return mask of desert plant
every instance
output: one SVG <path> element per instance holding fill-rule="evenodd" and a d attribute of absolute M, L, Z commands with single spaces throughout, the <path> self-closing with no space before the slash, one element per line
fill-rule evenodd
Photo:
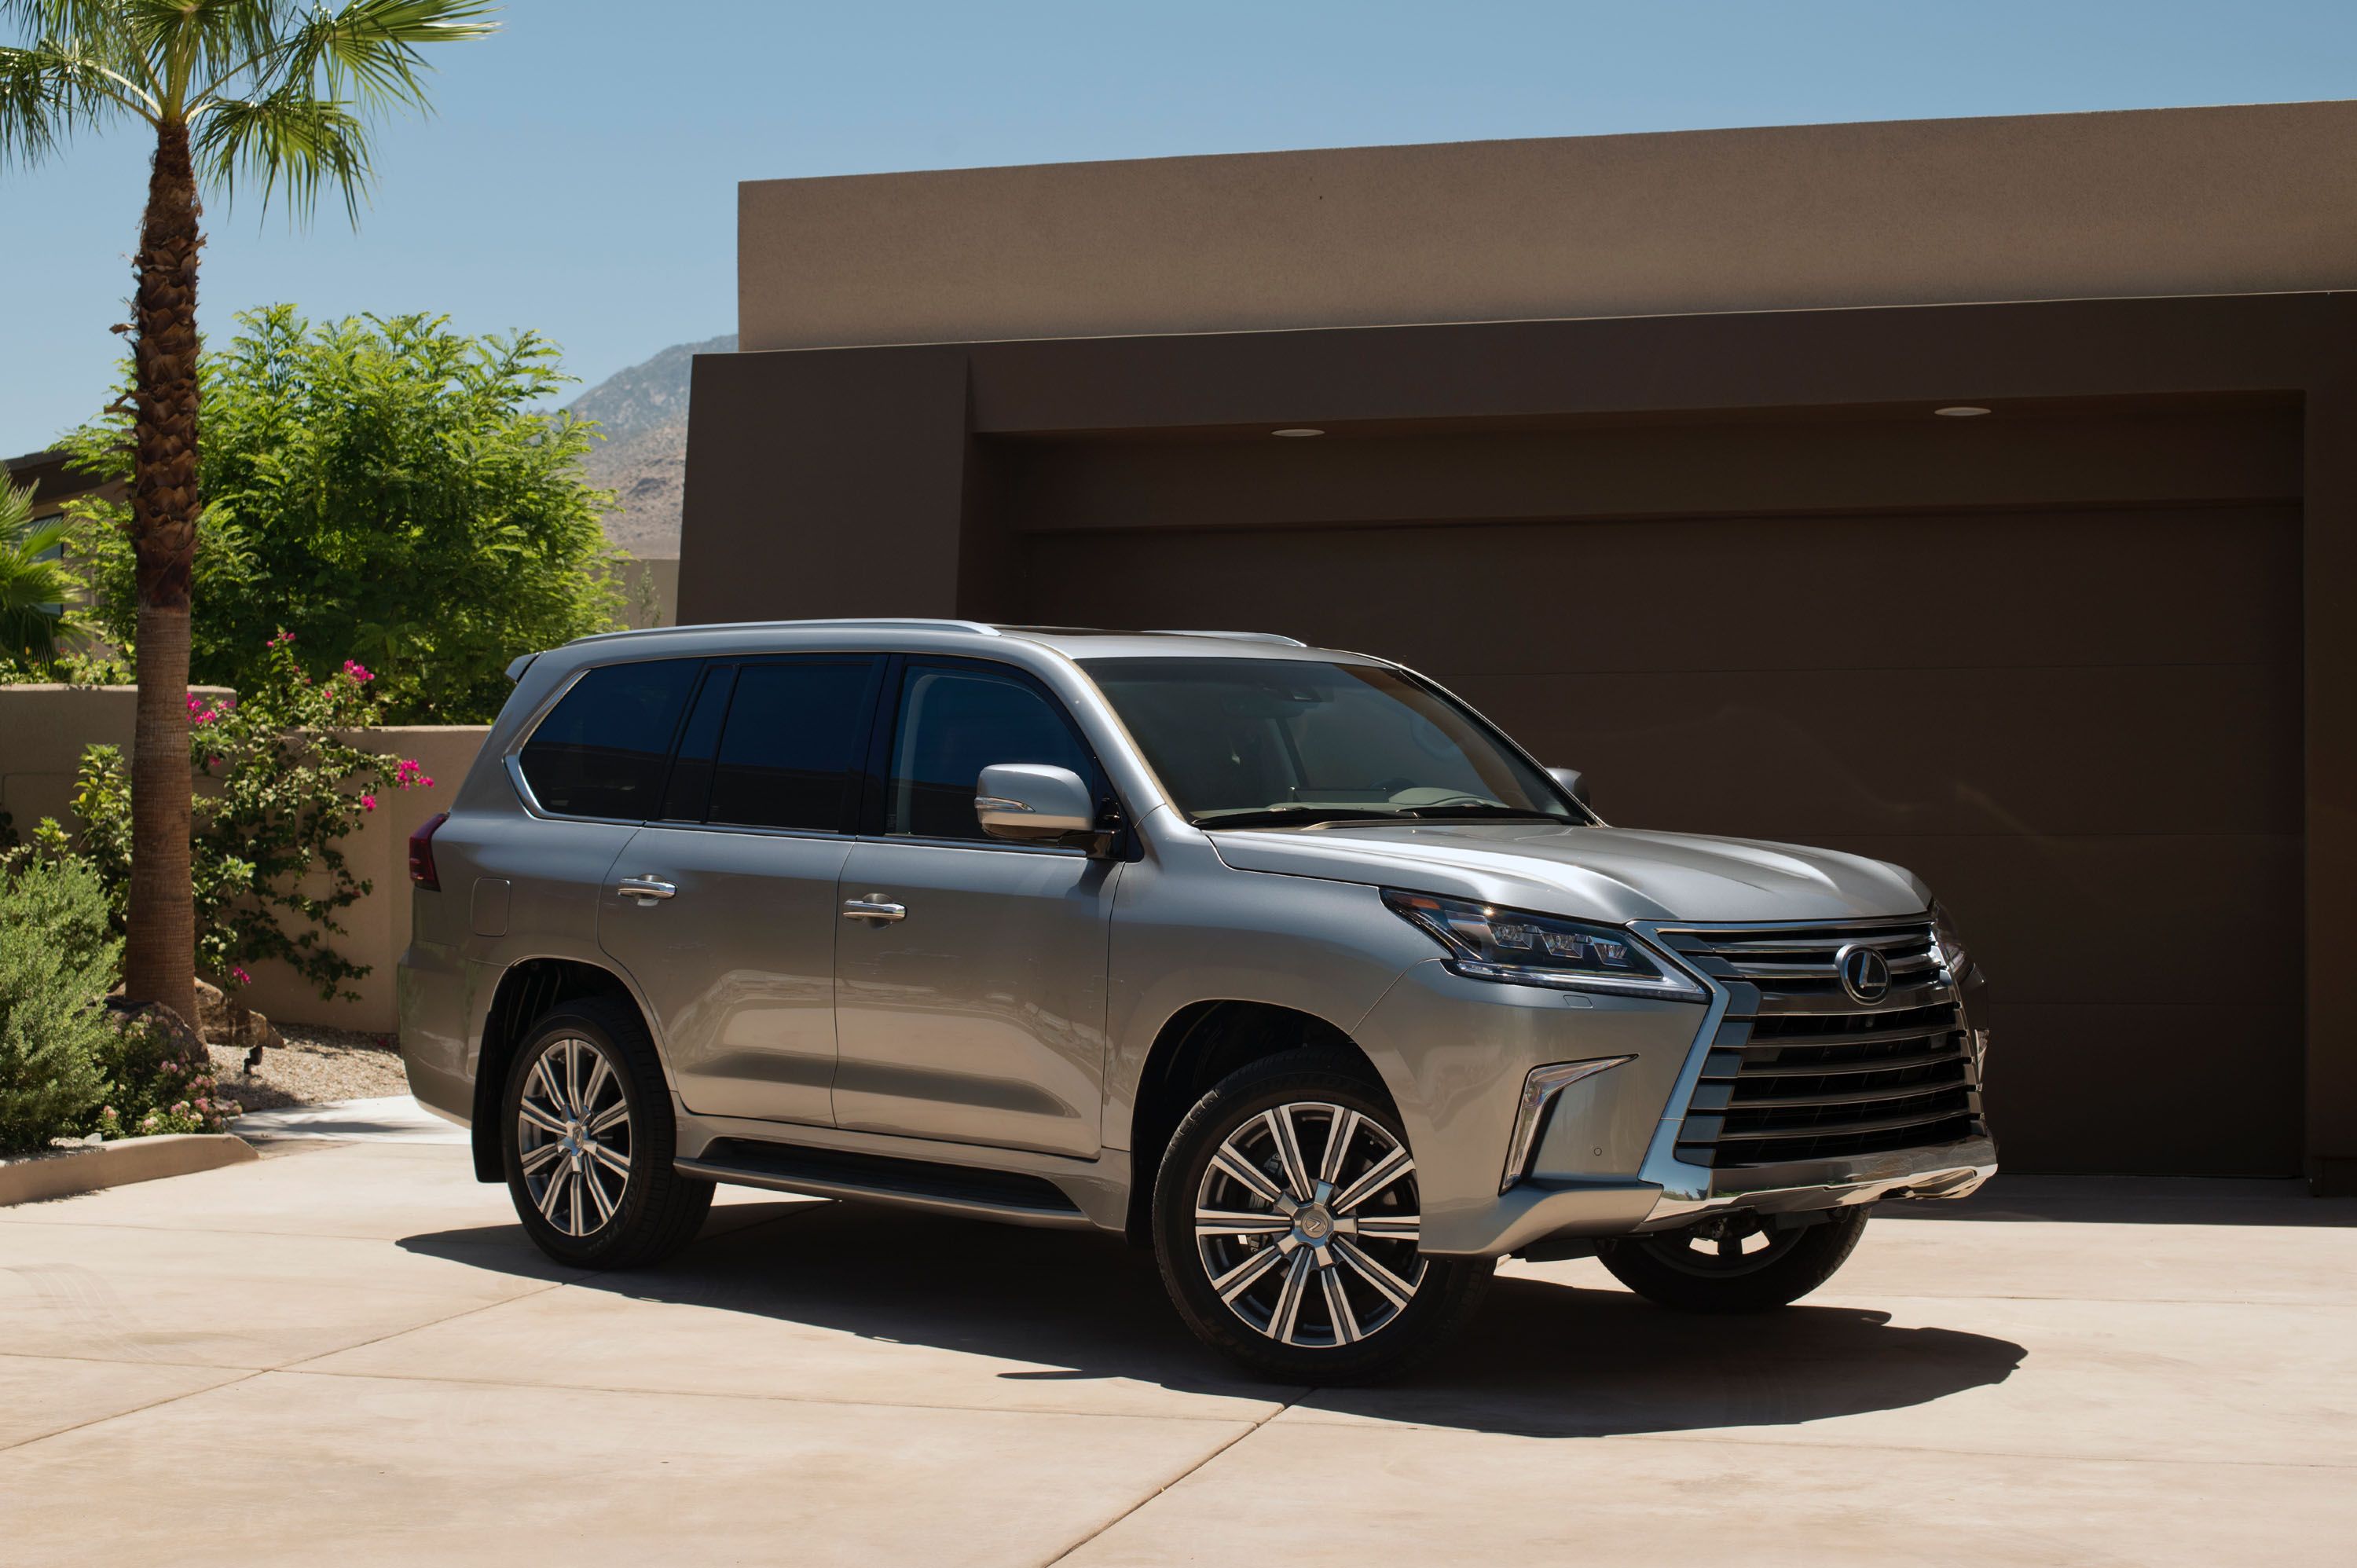
<path fill-rule="evenodd" d="M 64 519 L 52 519 L 35 524 L 31 510 L 31 491 L 8 482 L 5 469 L 0 469 L 0 661 L 44 666 L 59 659 L 60 639 L 81 629 L 65 609 L 78 584 L 61 560 L 48 554 L 59 547 L 67 532 Z"/>
<path fill-rule="evenodd" d="M 605 498 L 578 477 L 592 426 L 543 407 L 564 383 L 554 347 L 533 334 L 470 338 L 425 315 L 310 322 L 288 306 L 241 314 L 239 336 L 207 353 L 200 374 L 206 525 L 195 553 L 190 671 L 199 682 L 248 689 L 261 675 L 274 629 L 293 630 L 310 673 L 325 679 L 349 656 L 376 671 L 372 693 L 389 723 L 485 722 L 496 714 L 509 690 L 503 670 L 518 655 L 619 625 L 619 571 L 598 521 Z M 76 553 L 92 574 L 99 625 L 115 641 L 136 643 L 135 558 L 121 530 L 125 506 L 91 497 L 76 501 Z M 127 418 L 118 412 L 66 437 L 81 469 L 127 478 Z"/>
<path fill-rule="evenodd" d="M 102 1062 L 116 1040 L 102 1014 L 102 999 L 113 982 L 119 947 L 109 928 L 107 903 L 98 877 L 88 865 L 16 854 L 0 870 L 0 1152 L 17 1153 L 39 1149 L 54 1137 L 80 1132 L 100 1101 L 105 1081 Z"/>
<path fill-rule="evenodd" d="M 133 124 L 155 138 L 135 266 L 129 538 L 135 560 L 139 685 L 134 766 L 135 859 L 124 981 L 130 996 L 163 1003 L 185 1017 L 195 1008 L 189 863 L 191 785 L 185 768 L 191 576 L 199 514 L 197 282 L 200 244 L 199 177 L 226 196 L 242 181 L 259 184 L 264 203 L 281 194 L 293 216 L 309 213 L 323 185 L 338 189 L 353 223 L 371 170 L 366 112 L 425 105 L 422 46 L 491 31 L 481 0 L 349 0 L 335 8 L 292 0 L 0 0 L 0 12 L 26 38 L 20 47 L 0 47 L 0 166 L 41 160 L 79 134 Z"/>

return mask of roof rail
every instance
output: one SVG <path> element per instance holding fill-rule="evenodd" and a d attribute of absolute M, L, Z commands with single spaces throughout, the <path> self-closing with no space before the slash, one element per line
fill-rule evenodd
<path fill-rule="evenodd" d="M 1301 639 L 1280 634 L 1252 631 L 1158 628 L 1150 628 L 1143 635 L 1162 635 L 1230 639 L 1296 647 L 1308 647 Z"/>
<path fill-rule="evenodd" d="M 708 632 L 753 629 L 802 628 L 862 628 L 952 631 L 996 637 L 1002 635 L 998 628 L 974 620 L 923 618 L 831 618 L 805 619 L 752 621 L 638 628 L 594 634 L 575 639 L 573 644 L 671 634 L 683 631 Z"/>

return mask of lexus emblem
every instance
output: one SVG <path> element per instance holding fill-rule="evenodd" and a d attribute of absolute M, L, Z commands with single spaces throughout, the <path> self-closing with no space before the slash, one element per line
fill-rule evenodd
<path fill-rule="evenodd" d="M 1872 1004 L 1884 999 L 1890 990 L 1891 973 L 1888 961 L 1877 948 L 1852 943 L 1844 947 L 1835 955 L 1835 969 L 1844 989 L 1851 999 L 1862 1004 Z"/>

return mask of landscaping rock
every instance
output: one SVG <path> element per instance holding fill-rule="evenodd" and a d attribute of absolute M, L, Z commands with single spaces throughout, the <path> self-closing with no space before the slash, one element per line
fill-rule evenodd
<path fill-rule="evenodd" d="M 198 1063 L 210 1062 L 202 1039 L 176 1011 L 159 1003 L 130 1004 L 119 994 L 111 994 L 106 1001 L 107 1020 L 120 1032 L 127 1034 L 145 1022 L 160 1031 L 177 1057 Z"/>
<path fill-rule="evenodd" d="M 248 1007 L 241 998 L 228 995 L 219 988 L 200 979 L 196 982 L 199 1030 L 206 1044 L 245 1048 L 253 1051 L 285 1044 L 279 1032 L 264 1015 Z"/>

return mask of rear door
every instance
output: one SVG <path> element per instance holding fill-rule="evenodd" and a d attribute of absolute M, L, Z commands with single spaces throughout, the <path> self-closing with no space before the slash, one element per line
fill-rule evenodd
<path fill-rule="evenodd" d="M 686 721 L 660 804 L 618 860 L 600 907 L 599 941 L 629 972 L 653 1010 L 682 1099 L 696 1113 L 828 1125 L 836 1055 L 832 987 L 838 879 L 847 855 L 881 660 L 868 655 L 820 655 L 712 662 Z"/>

